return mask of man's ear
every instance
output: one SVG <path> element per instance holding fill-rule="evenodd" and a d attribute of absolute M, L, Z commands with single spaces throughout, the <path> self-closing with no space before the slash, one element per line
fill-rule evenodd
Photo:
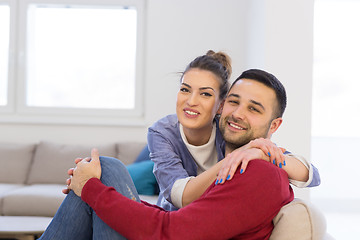
<path fill-rule="evenodd" d="M 276 132 L 278 128 L 279 128 L 283 121 L 284 120 L 280 117 L 278 118 L 277 118 L 273 120 L 272 121 L 270 125 L 269 131 L 270 135 L 271 135 Z"/>

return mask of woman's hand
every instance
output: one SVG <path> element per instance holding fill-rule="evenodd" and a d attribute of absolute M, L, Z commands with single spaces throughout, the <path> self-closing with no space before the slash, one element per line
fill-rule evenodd
<path fill-rule="evenodd" d="M 262 159 L 268 161 L 281 167 L 286 164 L 284 155 L 285 149 L 279 148 L 272 142 L 268 139 L 261 138 L 250 141 L 247 145 L 235 150 L 224 158 L 222 167 L 219 172 L 215 184 L 223 184 L 227 180 L 231 180 L 235 172 L 239 165 L 241 164 L 240 173 L 244 173 L 246 169 L 249 162 L 254 159 Z"/>
<path fill-rule="evenodd" d="M 250 161 L 254 159 L 262 159 L 267 156 L 259 149 L 257 148 L 250 148 L 248 149 L 236 151 L 238 150 L 236 150 L 226 156 L 222 161 L 223 163 L 221 168 L 218 174 L 215 184 L 221 184 L 225 183 L 226 180 L 231 180 L 236 170 L 241 163 L 241 167 L 240 172 L 241 174 L 245 171 L 246 167 L 249 162 Z"/>
<path fill-rule="evenodd" d="M 280 167 L 282 167 L 282 165 L 286 165 L 284 153 L 286 150 L 277 146 L 271 140 L 262 138 L 258 138 L 249 142 L 245 147 L 246 148 L 257 148 L 261 149 L 264 153 L 266 155 L 269 157 L 269 161 L 274 164 Z M 267 159 L 262 159 L 265 160 Z"/>

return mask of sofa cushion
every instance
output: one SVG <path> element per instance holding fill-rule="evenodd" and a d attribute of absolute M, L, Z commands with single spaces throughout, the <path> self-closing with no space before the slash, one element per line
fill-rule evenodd
<path fill-rule="evenodd" d="M 150 152 L 148 148 L 148 145 L 144 145 L 146 146 L 142 149 L 140 153 L 135 160 L 134 163 L 145 161 L 150 159 Z"/>
<path fill-rule="evenodd" d="M 58 184 L 65 184 L 65 182 L 68 177 L 67 170 L 70 168 L 75 166 L 74 162 L 75 158 L 80 157 L 85 157 L 90 156 L 91 149 L 94 147 L 98 148 L 101 155 L 104 156 L 108 156 L 112 157 L 116 156 L 116 148 L 115 144 L 111 144 L 98 146 L 68 145 L 48 142 L 40 142 L 36 149 L 32 166 L 31 167 L 28 179 L 27 184 L 41 183 Z"/>
<path fill-rule="evenodd" d="M 11 216 L 46 216 L 50 217 L 54 216 L 57 210 L 61 204 L 66 195 L 60 191 L 66 186 L 57 184 L 34 184 L 36 185 L 25 186 L 21 188 L 18 188 L 12 191 L 3 197 L 3 214 Z"/>
<path fill-rule="evenodd" d="M 18 188 L 20 188 L 26 185 L 22 184 L 12 184 L 0 183 L 0 200 L 1 198 L 1 197 Z"/>
<path fill-rule="evenodd" d="M 155 177 L 153 173 L 153 168 L 154 164 L 152 161 L 148 160 L 146 161 L 136 162 L 127 166 L 127 168 L 136 188 L 138 194 L 145 195 L 155 195 L 157 192 L 157 182 Z"/>
<path fill-rule="evenodd" d="M 19 144 L 5 143 L 1 143 L 0 146 L 0 183 L 10 183 L 21 184 L 25 183 L 31 163 L 35 146 L 35 144 Z"/>
<path fill-rule="evenodd" d="M 311 239 L 323 239 L 326 233 L 326 222 L 325 218 L 322 213 L 311 204 L 299 199 L 294 199 L 293 201 L 286 205 L 282 207 L 280 211 L 277 215 L 273 220 L 274 225 L 274 229 L 271 235 L 270 239 L 279 240 L 285 240 L 290 239 L 294 240 Z"/>
<path fill-rule="evenodd" d="M 0 216 L 3 215 L 3 196 L 7 195 L 8 194 L 18 188 L 20 188 L 24 186 L 23 184 L 12 184 L 0 183 Z"/>
<path fill-rule="evenodd" d="M 139 155 L 146 145 L 146 143 L 134 142 L 121 142 L 123 143 L 119 143 L 116 145 L 117 149 L 117 158 L 122 161 L 125 165 L 128 165 L 134 163 L 136 159 Z"/>

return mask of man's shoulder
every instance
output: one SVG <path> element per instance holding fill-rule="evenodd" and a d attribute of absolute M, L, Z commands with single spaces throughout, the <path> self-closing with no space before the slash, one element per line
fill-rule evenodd
<path fill-rule="evenodd" d="M 288 192 L 289 186 L 289 181 L 287 173 L 282 169 L 275 165 L 260 159 L 256 159 L 249 162 L 245 172 L 240 174 L 239 168 L 234 176 L 234 180 L 242 183 L 240 184 L 248 184 L 259 190 L 273 189 L 281 191 L 286 189 Z"/>

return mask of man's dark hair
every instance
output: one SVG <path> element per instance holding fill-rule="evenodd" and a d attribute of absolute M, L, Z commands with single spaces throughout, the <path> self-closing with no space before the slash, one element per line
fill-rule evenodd
<path fill-rule="evenodd" d="M 249 69 L 251 70 L 244 71 L 233 83 L 230 88 L 231 89 L 238 80 L 244 79 L 248 79 L 256 81 L 261 83 L 267 86 L 275 91 L 276 96 L 278 104 L 277 108 L 274 114 L 275 114 L 274 118 L 282 117 L 286 107 L 287 103 L 287 98 L 285 89 L 282 83 L 273 75 L 265 71 L 257 69 Z"/>

